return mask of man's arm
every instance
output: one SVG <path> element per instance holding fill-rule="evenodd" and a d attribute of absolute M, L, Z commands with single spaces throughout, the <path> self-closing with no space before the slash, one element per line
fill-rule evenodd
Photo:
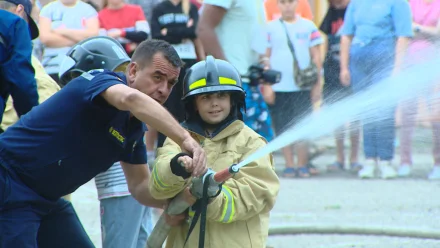
<path fill-rule="evenodd" d="M 225 56 L 218 40 L 218 38 L 215 32 L 215 29 L 220 22 L 223 18 L 227 11 L 227 10 L 221 7 L 216 6 L 208 4 L 204 4 L 203 10 L 197 28 L 197 35 L 200 40 L 201 41 L 205 51 L 205 53 L 213 56 L 218 59 L 226 60 Z"/>
<path fill-rule="evenodd" d="M 161 200 L 157 200 L 151 196 L 149 189 L 150 172 L 147 164 L 131 164 L 121 161 L 121 165 L 123 169 L 127 182 L 129 190 L 132 196 L 140 203 L 147 206 L 159 208 L 163 208 L 167 201 Z"/>
<path fill-rule="evenodd" d="M 190 135 L 185 129 L 181 127 L 171 114 L 157 102 L 148 96 L 135 89 L 134 89 L 122 84 L 117 84 L 108 88 L 100 94 L 109 104 L 122 111 L 128 111 L 141 121 L 157 130 L 173 140 L 186 151 L 193 155 L 194 163 L 196 168 L 193 172 L 193 176 L 201 176 L 206 170 L 206 159 L 204 151 L 200 146 Z"/>
<path fill-rule="evenodd" d="M 174 140 L 174 141 L 180 145 L 190 135 L 187 131 L 181 127 L 177 121 L 157 102 L 148 96 L 135 89 L 126 86 L 121 84 L 118 84 L 110 87 L 100 95 L 111 105 L 122 111 L 130 111 L 136 118 L 145 123 Z"/>
<path fill-rule="evenodd" d="M 35 72 L 31 63 L 32 45 L 27 23 L 23 19 L 18 18 L 13 29 L 12 34 L 13 34 L 10 41 L 13 44 L 8 44 L 9 49 L 11 49 L 9 59 L 2 64 L 2 68 L 0 68 L 2 76 L 6 82 L 8 82 L 10 89 L 10 93 L 13 99 L 13 105 L 19 117 L 31 110 L 34 106 L 38 105 L 38 95 L 35 77 Z"/>

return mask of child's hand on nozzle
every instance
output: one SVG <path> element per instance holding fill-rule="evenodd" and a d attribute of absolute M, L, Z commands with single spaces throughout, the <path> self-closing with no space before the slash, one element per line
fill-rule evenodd
<path fill-rule="evenodd" d="M 187 156 L 183 156 L 179 157 L 177 161 L 178 161 L 181 166 L 184 167 L 187 172 L 192 173 L 194 168 L 193 167 L 193 161 L 191 157 Z"/>
<path fill-rule="evenodd" d="M 203 166 L 204 165 L 198 166 L 194 163 L 192 158 L 188 156 L 180 156 L 177 161 L 184 167 L 187 172 L 191 173 L 193 177 L 197 177 L 201 176 L 205 174 L 207 170 L 206 166 L 207 165 Z M 200 171 L 202 172 L 200 175 Z"/>

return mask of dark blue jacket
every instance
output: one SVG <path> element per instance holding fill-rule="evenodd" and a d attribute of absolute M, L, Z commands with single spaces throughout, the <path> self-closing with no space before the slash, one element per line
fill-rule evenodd
<path fill-rule="evenodd" d="M 132 164 L 146 164 L 146 149 L 143 139 L 146 128 L 145 124 L 130 115 L 129 111 L 121 111 L 108 104 L 100 94 L 112 86 L 119 84 L 127 85 L 125 74 L 107 71 L 103 72 L 96 71 L 83 74 L 71 81 L 61 90 L 20 118 L 21 119 L 0 135 L 0 165 L 15 171 L 25 184 L 40 195 L 49 199 L 55 199 L 73 192 L 79 187 L 93 178 L 99 173 L 106 171 L 117 161 L 122 161 Z"/>
<path fill-rule="evenodd" d="M 32 45 L 28 24 L 21 18 L 5 10 L 0 10 L 0 122 L 1 122 L 7 99 L 11 95 L 13 99 L 14 108 L 19 116 L 24 114 L 31 110 L 34 106 L 38 105 L 38 95 L 35 77 L 35 73 L 31 63 Z"/>

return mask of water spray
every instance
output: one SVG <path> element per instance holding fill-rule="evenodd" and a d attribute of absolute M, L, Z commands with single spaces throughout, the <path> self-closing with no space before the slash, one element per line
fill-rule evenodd
<path fill-rule="evenodd" d="M 427 59 L 424 63 L 418 64 L 408 64 L 401 73 L 387 78 L 364 90 L 335 103 L 321 107 L 320 111 L 309 115 L 305 117 L 295 125 L 287 129 L 272 141 L 252 154 L 244 160 L 237 164 L 238 169 L 268 154 L 301 140 L 305 140 L 316 139 L 331 133 L 348 122 L 358 120 L 362 120 L 363 124 L 379 121 L 384 117 L 380 114 L 385 111 L 389 111 L 394 109 L 400 101 L 407 100 L 412 100 L 418 96 L 422 95 L 427 98 L 434 98 L 439 96 L 439 94 L 428 96 L 432 91 L 436 83 L 440 82 L 440 70 L 438 70 L 440 63 L 440 59 Z"/>
<path fill-rule="evenodd" d="M 315 139 L 331 133 L 336 129 L 348 122 L 358 120 L 362 120 L 364 124 L 379 121 L 382 117 L 379 113 L 394 109 L 399 101 L 412 99 L 427 92 L 431 93 L 434 84 L 440 81 L 440 70 L 437 69 L 440 64 L 440 59 L 436 58 L 432 59 L 426 59 L 424 63 L 411 65 L 407 67 L 398 75 L 393 76 L 379 82 L 363 91 L 330 105 L 322 107 L 318 113 L 312 113 L 304 118 L 294 126 L 289 128 L 272 141 L 265 146 L 259 149 L 244 160 L 237 164 L 218 172 L 209 171 L 202 177 L 202 181 L 209 180 L 211 186 L 217 186 L 231 177 L 236 173 L 244 166 L 266 155 L 300 140 Z M 166 222 L 163 214 L 160 218 L 147 242 L 147 248 L 161 248 L 171 228 Z M 180 193 L 171 201 L 169 207 L 165 212 L 170 215 L 176 215 L 182 213 L 191 206 L 184 199 L 184 194 Z M 196 197 L 200 195 L 199 186 L 195 186 L 191 191 Z M 196 182 L 194 185 L 203 185 Z M 426 58 L 432 57 L 427 54 Z"/>

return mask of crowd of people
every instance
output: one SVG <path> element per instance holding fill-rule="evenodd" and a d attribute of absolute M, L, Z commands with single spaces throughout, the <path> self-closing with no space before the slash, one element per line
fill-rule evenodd
<path fill-rule="evenodd" d="M 307 0 L 284 1 L 267 0 L 259 6 L 250 3 L 244 11 L 233 1 L 219 3 L 206 1 L 174 1 L 146 0 L 141 3 L 118 0 L 105 0 L 100 9 L 91 2 L 59 0 L 43 6 L 39 15 L 40 41 L 44 46 L 35 46 L 34 52 L 42 54 L 42 63 L 47 73 L 57 82 L 60 64 L 70 47 L 80 40 L 97 35 L 105 35 L 116 39 L 123 45 L 126 52 L 131 55 L 139 43 L 148 38 L 165 40 L 174 46 L 185 63 L 179 81 L 165 106 L 180 123 L 184 119 L 183 108 L 179 102 L 182 97 L 182 82 L 186 70 L 199 60 L 203 60 L 208 53 L 231 62 L 239 71 L 245 81 L 249 66 L 258 62 L 282 73 L 280 82 L 272 86 L 264 84 L 257 87 L 247 87 L 250 83 L 244 83 L 247 99 L 246 124 L 269 141 L 322 104 L 330 104 L 365 88 L 396 72 L 405 59 L 403 50 L 408 51 L 407 56 L 412 57 L 416 51 L 429 45 L 437 35 L 438 7 L 436 1 L 396 1 L 394 5 L 368 4 L 367 8 L 389 9 L 381 15 L 369 15 L 365 22 L 358 22 L 356 9 L 362 9 L 360 1 L 333 0 L 328 2 L 329 9 L 321 23 L 314 23 L 312 10 Z M 360 178 L 372 178 L 377 165 L 383 178 L 405 177 L 410 175 L 412 167 L 411 149 L 412 135 L 416 123 L 417 105 L 403 102 L 402 107 L 402 126 L 400 130 L 400 164 L 393 164 L 395 133 L 395 110 L 391 110 L 382 121 L 363 125 L 361 120 L 353 120 L 350 126 L 351 153 L 347 167 L 343 147 L 344 129 L 335 130 L 337 153 L 335 161 L 327 166 L 329 172 L 347 168 L 357 173 Z M 301 141 L 283 149 L 285 167 L 283 177 L 308 177 L 319 172 L 309 159 L 309 141 Z M 316 65 L 316 70 L 325 72 L 311 88 L 301 88 L 295 81 L 297 71 L 307 69 L 311 62 Z M 438 136 L 440 129 L 439 124 L 437 120 L 432 123 L 434 142 L 434 167 L 428 178 L 439 179 L 440 147 Z M 148 154 L 151 161 L 155 156 L 155 150 L 163 144 L 166 136 L 151 129 L 146 138 Z M 363 146 L 366 159 L 365 164 L 360 164 L 358 154 L 361 130 L 363 134 Z M 372 73 L 382 67 L 395 68 L 388 73 Z M 234 16 L 233 13 L 248 17 L 246 22 Z M 362 51 L 369 52 L 367 61 Z M 35 51 L 44 47 L 44 53 Z M 369 47 L 377 48 L 376 54 Z M 241 37 L 239 41 L 229 37 Z M 435 106 L 431 114 L 437 114 Z M 293 63 L 299 66 L 295 71 Z M 376 40 L 380 40 L 381 44 L 375 44 Z M 379 129 L 380 137 L 375 136 Z"/>
<path fill-rule="evenodd" d="M 152 209 L 186 188 L 190 176 L 200 174 L 202 160 L 207 158 L 209 166 L 219 170 L 240 161 L 323 105 L 329 105 L 380 83 L 383 78 L 398 74 L 407 59 L 416 59 L 421 48 L 438 52 L 437 39 L 440 35 L 440 0 L 329 0 L 327 13 L 320 23 L 316 23 L 308 0 L 267 0 L 260 3 L 250 0 L 104 0 L 101 7 L 96 2 L 75 0 L 56 0 L 42 6 L 39 1 L 19 0 L 0 0 L 1 18 L 0 43 L 4 49 L 0 52 L 1 80 L 0 94 L 5 106 L 1 121 L 0 152 L 0 180 L 15 182 L 16 195 L 26 195 L 26 200 L 16 197 L 0 203 L 0 220 L 9 220 L 9 229 L 17 226 L 5 213 L 25 202 L 38 203 L 38 220 L 42 223 L 22 232 L 38 232 L 38 244 L 42 247 L 50 241 L 45 231 L 53 231 L 54 224 L 44 222 L 53 209 L 62 216 L 75 214 L 73 208 L 64 201 L 48 202 L 63 195 L 68 201 L 69 193 L 94 176 L 101 206 L 103 247 L 144 247 L 152 229 Z M 384 179 L 410 176 L 412 168 L 412 136 L 416 125 L 417 105 L 412 102 L 401 102 L 402 124 L 400 131 L 400 162 L 393 164 L 395 141 L 395 108 L 377 113 L 377 121 L 352 120 L 349 124 L 350 152 L 348 167 L 344 152 L 345 127 L 335 130 L 336 159 L 327 166 L 327 171 L 351 170 L 361 178 L 373 178 L 377 168 Z M 268 155 L 257 161 L 236 178 L 223 185 L 221 196 L 213 200 L 208 216 L 214 229 L 238 239 L 230 238 L 237 247 L 262 246 L 267 225 L 268 213 L 273 206 L 280 184 L 274 170 L 272 157 Z M 303 140 L 282 149 L 285 167 L 281 176 L 289 178 L 307 178 L 320 173 L 310 160 L 311 140 Z M 432 118 L 433 142 L 433 168 L 427 178 L 440 180 L 440 118 Z M 255 64 L 281 73 L 281 78 L 274 84 L 260 80 L 254 81 L 248 69 Z M 76 241 L 60 236 L 59 244 L 69 241 L 82 247 L 92 247 L 79 224 L 70 216 L 74 234 L 81 237 Z M 110 120 L 110 133 L 122 147 L 103 145 L 96 140 L 104 138 L 97 128 Z M 71 135 L 58 133 L 65 124 L 80 133 L 97 135 L 88 142 Z M 233 222 L 253 226 L 249 239 L 242 239 L 240 226 L 225 228 L 222 224 Z M 168 241 L 184 245 L 186 228 L 176 227 Z M 89 128 L 80 120 L 69 122 L 59 119 L 68 112 L 77 118 L 97 116 Z M 133 103 L 120 100 L 131 92 L 127 88 L 135 88 L 150 97 L 137 96 Z M 159 103 L 168 111 L 142 110 L 137 104 L 140 99 L 161 110 Z M 431 116 L 440 116 L 440 105 L 433 100 L 429 104 Z M 358 153 L 362 132 L 365 161 L 362 165 Z M 19 240 L 7 236 L 2 244 L 21 244 Z M 49 141 L 48 133 L 56 136 L 51 146 L 41 145 Z M 58 189 L 48 189 L 53 182 L 64 185 Z M 72 167 L 82 163 L 83 175 Z M 8 64 L 8 50 L 13 53 L 13 63 Z M 94 159 L 109 151 L 115 152 L 105 158 Z M 130 111 L 136 120 L 117 111 Z M 151 169 L 152 178 L 146 183 L 141 176 L 147 177 Z M 62 145 L 62 141 L 74 139 L 72 145 Z M 54 157 L 41 158 L 42 154 L 57 153 Z M 186 172 L 179 169 L 180 163 L 187 163 Z M 62 182 L 69 173 L 77 178 Z M 21 52 L 10 48 L 15 41 Z M 125 215 L 114 214 L 122 209 L 128 210 Z M 86 149 L 98 148 L 97 156 Z M 40 149 L 30 152 L 34 145 L 40 145 Z M 55 169 L 55 163 L 68 169 Z M 191 247 L 196 245 L 196 239 L 190 239 Z M 40 186 L 37 180 L 49 180 Z M 48 165 L 37 170 L 30 167 Z M 0 201 L 8 198 L 0 193 Z M 211 242 L 222 243 L 220 238 Z"/>

